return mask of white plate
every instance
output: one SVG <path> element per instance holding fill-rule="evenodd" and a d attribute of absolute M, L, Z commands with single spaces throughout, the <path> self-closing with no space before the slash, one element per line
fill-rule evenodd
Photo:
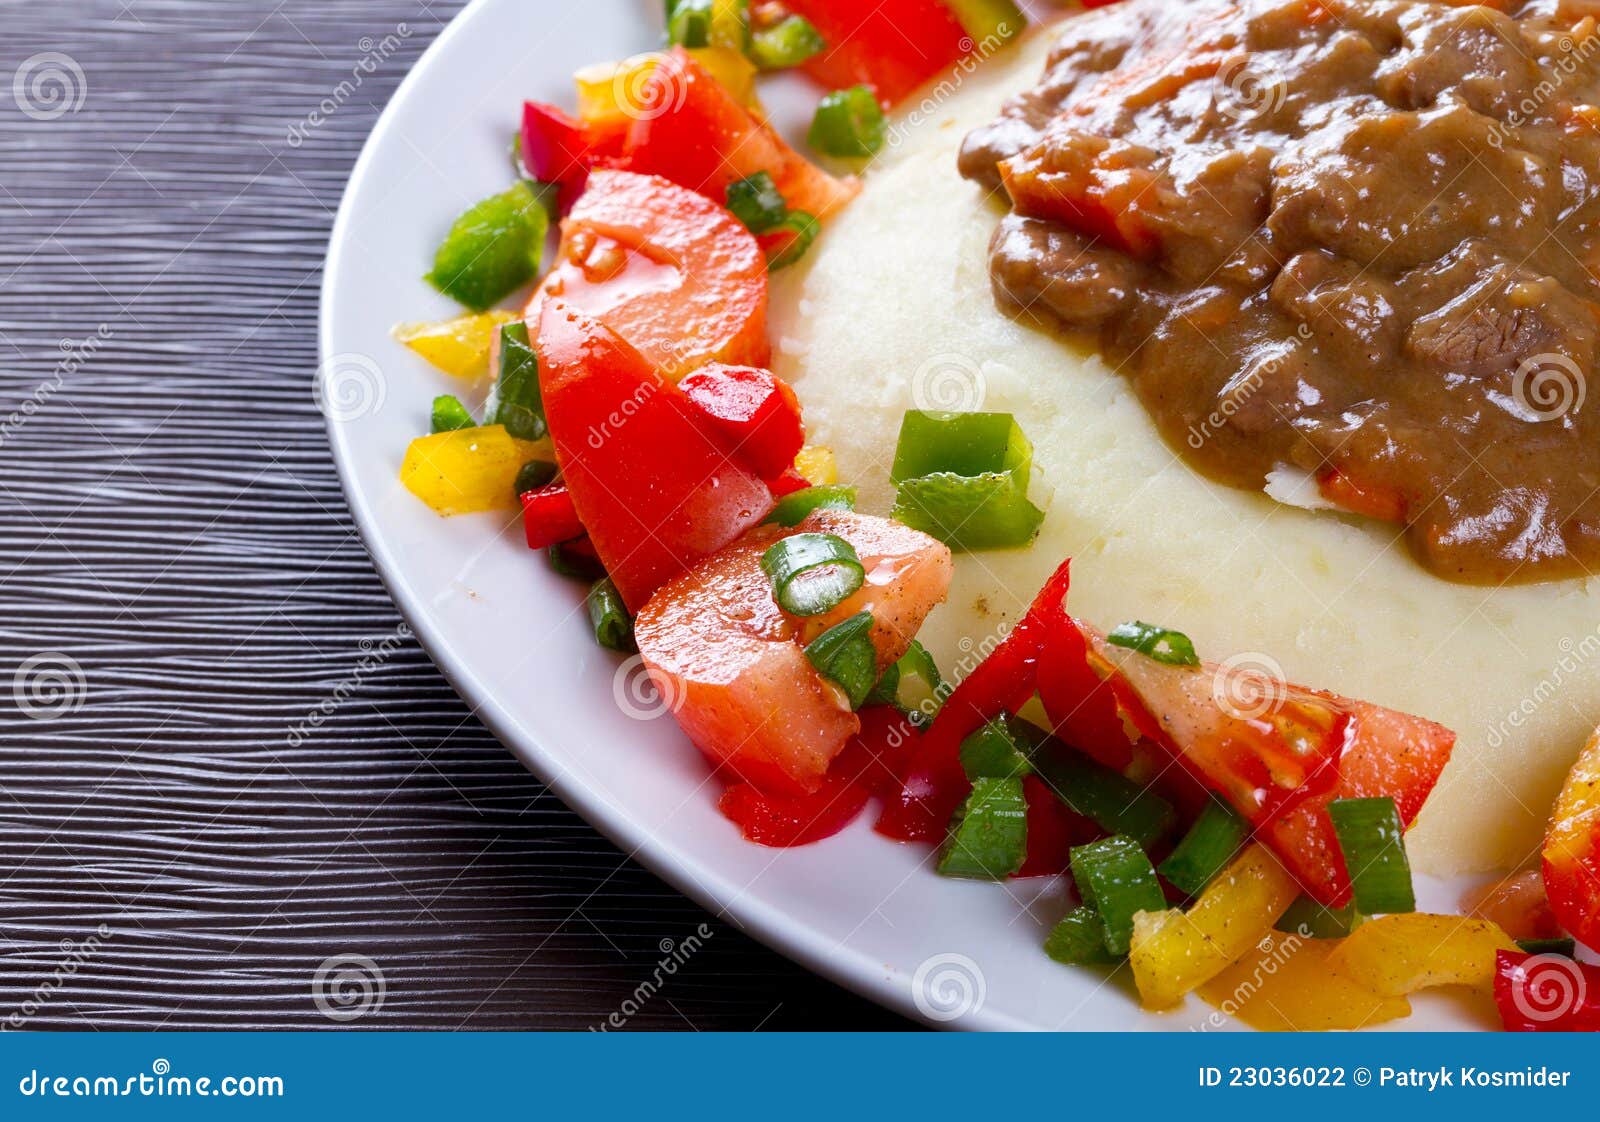
<path fill-rule="evenodd" d="M 621 661 L 593 644 L 578 587 L 556 575 L 521 542 L 520 521 L 482 515 L 442 520 L 398 485 L 395 474 L 408 441 L 426 431 L 431 397 L 461 389 L 389 338 L 395 322 L 449 317 L 460 310 L 419 280 L 453 215 L 510 181 L 507 147 L 524 97 L 571 105 L 570 73 L 579 65 L 652 48 L 658 41 L 651 0 L 596 0 L 580 5 L 528 4 L 523 0 L 475 0 L 427 51 L 384 112 L 355 168 L 332 234 L 322 297 L 321 348 L 332 444 L 348 499 L 378 569 L 417 636 L 484 723 L 571 806 L 631 855 L 704 905 L 817 972 L 911 1016 L 936 1024 L 979 1029 L 1187 1029 L 1212 1023 L 1211 1011 L 1197 1002 L 1175 1015 L 1141 1013 L 1125 981 L 1052 964 L 1039 950 L 1043 935 L 1065 907 L 1059 884 L 1031 880 L 998 886 L 950 881 L 932 874 L 924 848 L 896 845 L 871 833 L 869 815 L 839 836 L 806 848 L 779 852 L 750 845 L 717 812 L 707 766 L 669 718 L 660 716 L 635 660 Z M 1408 1028 L 1472 1027 L 1457 1009 L 1420 1005 Z"/>

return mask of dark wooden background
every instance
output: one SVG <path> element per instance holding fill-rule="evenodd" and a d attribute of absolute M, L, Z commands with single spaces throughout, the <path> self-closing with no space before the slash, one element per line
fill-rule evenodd
<path fill-rule="evenodd" d="M 368 673 L 357 666 L 400 622 L 348 518 L 311 391 L 321 258 L 346 176 L 376 116 L 411 63 L 461 5 L 449 0 L 0 0 L 0 1027 L 589 1028 L 621 1010 L 664 955 L 708 923 L 714 934 L 625 1021 L 633 1029 L 881 1028 L 904 1023 L 809 975 L 707 914 L 622 856 L 542 788 L 473 718 L 413 641 Z M 286 144 L 287 131 L 346 77 L 367 48 L 405 21 L 412 35 L 300 148 Z M 383 983 L 324 985 L 331 1020 L 312 993 L 320 966 L 340 954 L 370 958 Z M 334 716 L 298 748 L 287 730 L 329 698 Z"/>

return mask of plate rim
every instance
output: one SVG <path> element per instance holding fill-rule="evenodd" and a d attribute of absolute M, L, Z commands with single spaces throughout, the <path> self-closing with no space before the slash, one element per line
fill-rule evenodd
<path fill-rule="evenodd" d="M 929 1028 L 1024 1032 L 1036 1028 L 985 1006 L 945 1021 L 929 1016 L 915 1002 L 912 987 L 897 984 L 895 974 L 845 945 L 837 945 L 802 921 L 756 899 L 729 894 L 726 900 L 716 889 L 725 879 L 714 869 L 653 838 L 590 792 L 580 780 L 568 780 L 552 754 L 532 731 L 513 733 L 516 723 L 440 635 L 377 528 L 377 514 L 356 482 L 350 460 L 354 453 L 336 416 L 323 416 L 342 495 L 378 577 L 414 637 L 456 693 L 505 748 L 568 807 L 634 861 L 709 912 L 805 968 L 866 999 Z M 355 197 L 372 167 L 377 147 L 383 142 L 427 68 L 446 52 L 467 23 L 489 7 L 491 0 L 469 0 L 415 60 L 381 111 L 347 177 L 329 236 L 318 299 L 318 363 L 314 380 L 339 352 L 335 344 L 335 279 L 342 266 Z M 690 867 L 709 875 L 695 877 Z"/>

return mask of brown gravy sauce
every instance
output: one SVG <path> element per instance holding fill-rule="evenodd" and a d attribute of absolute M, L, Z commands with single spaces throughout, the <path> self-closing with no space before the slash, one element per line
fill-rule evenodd
<path fill-rule="evenodd" d="M 961 173 L 1007 193 L 1012 205 L 991 243 L 991 280 L 1000 305 L 1099 338 L 1171 445 L 1211 478 L 1256 490 L 1279 464 L 1313 474 L 1324 496 L 1344 509 L 1401 523 L 1415 557 L 1437 576 L 1476 583 L 1549 580 L 1600 571 L 1600 401 L 1587 402 L 1600 332 L 1600 38 L 1589 4 L 1544 0 L 1508 10 L 1412 0 L 1132 0 L 1065 21 L 1042 80 L 964 142 Z"/>

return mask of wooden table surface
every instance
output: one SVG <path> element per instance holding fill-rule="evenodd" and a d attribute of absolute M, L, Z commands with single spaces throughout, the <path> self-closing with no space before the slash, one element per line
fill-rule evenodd
<path fill-rule="evenodd" d="M 448 0 L 0 0 L 0 593 L 0 1024 L 32 1028 L 590 1028 L 613 1018 L 634 1029 L 882 1028 L 906 1023 L 808 974 L 706 913 L 624 857 L 530 777 L 478 723 L 412 640 L 368 670 L 362 661 L 400 622 L 347 515 L 312 390 L 321 263 L 334 211 L 359 148 L 400 78 L 461 4 Z M 411 34 L 302 145 L 288 132 L 338 86 L 373 45 L 404 22 Z M 688 939 L 702 944 L 658 990 L 638 990 Z M 288 730 L 331 698 L 332 717 L 297 747 Z"/>

